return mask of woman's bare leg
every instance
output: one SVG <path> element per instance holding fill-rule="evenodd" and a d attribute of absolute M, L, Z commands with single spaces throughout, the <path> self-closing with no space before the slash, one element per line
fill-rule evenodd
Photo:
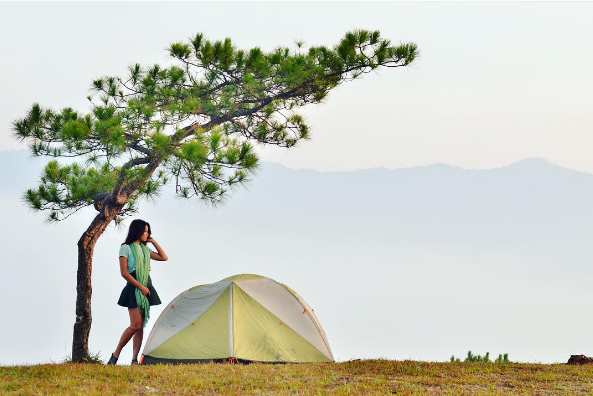
<path fill-rule="evenodd" d="M 142 343 L 143 337 L 143 330 L 142 328 L 136 332 L 133 337 L 133 354 L 132 359 L 134 360 L 138 360 L 138 356 L 140 348 Z"/>
<path fill-rule="evenodd" d="M 115 351 L 113 352 L 114 356 L 119 357 L 120 353 L 123 348 L 129 341 L 138 331 L 142 331 L 142 316 L 140 312 L 137 308 L 128 308 L 130 319 L 130 326 L 124 331 L 122 335 Z"/>

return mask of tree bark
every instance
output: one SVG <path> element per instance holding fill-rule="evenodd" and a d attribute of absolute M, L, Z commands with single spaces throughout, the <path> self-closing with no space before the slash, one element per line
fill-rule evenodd
<path fill-rule="evenodd" d="M 72 361 L 76 363 L 84 362 L 89 355 L 88 342 L 92 322 L 91 307 L 92 288 L 91 281 L 93 252 L 97 241 L 108 225 L 118 214 L 122 206 L 118 205 L 111 205 L 104 202 L 100 212 L 94 219 L 88 228 L 82 235 L 78 242 L 77 298 L 76 299 L 76 319 L 73 332 L 72 357 Z"/>

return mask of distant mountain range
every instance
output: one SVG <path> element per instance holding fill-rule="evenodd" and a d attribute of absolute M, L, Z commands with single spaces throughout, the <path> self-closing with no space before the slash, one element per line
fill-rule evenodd
<path fill-rule="evenodd" d="M 455 243 L 484 245 L 537 243 L 548 249 L 562 235 L 563 240 L 584 244 L 592 235 L 593 213 L 590 209 L 593 198 L 593 175 L 563 168 L 538 158 L 524 160 L 505 167 L 489 170 L 467 170 L 443 164 L 390 170 L 385 168 L 343 172 L 319 172 L 312 170 L 294 170 L 275 163 L 263 163 L 260 171 L 246 189 L 236 191 L 222 208 L 209 212 L 216 215 L 240 209 L 259 214 L 258 225 L 275 228 L 280 217 L 294 229 L 301 227 L 315 233 L 315 228 L 337 226 L 333 232 L 342 233 L 352 229 L 361 234 L 387 233 L 394 239 L 435 243 Z M 0 167 L 9 170 L 0 175 L 0 194 L 21 194 L 27 188 L 35 186 L 38 176 L 48 159 L 31 158 L 27 151 L 0 151 Z M 174 197 L 174 187 L 163 189 L 158 205 L 193 204 Z M 149 203 L 143 203 L 140 207 L 141 211 L 151 208 Z M 311 227 L 311 220 L 315 218 L 315 227 Z"/>
<path fill-rule="evenodd" d="M 376 357 L 446 360 L 452 355 L 465 355 L 469 349 L 476 353 L 510 353 L 511 360 L 534 361 L 564 361 L 573 353 L 593 354 L 593 344 L 587 331 L 565 326 L 567 321 L 578 320 L 583 330 L 592 326 L 593 290 L 589 285 L 593 275 L 593 175 L 560 167 L 541 159 L 528 159 L 493 170 L 467 170 L 443 164 L 392 170 L 383 168 L 344 172 L 322 172 L 290 169 L 278 164 L 264 162 L 248 188 L 235 191 L 226 204 L 216 209 L 174 197 L 174 186 L 166 186 L 156 204 L 141 202 L 138 216 L 153 223 L 155 236 L 172 257 L 169 264 L 155 264 L 152 273 L 164 301 L 197 284 L 213 282 L 236 273 L 260 273 L 292 286 L 316 309 L 338 359 Z M 18 197 L 35 182 L 47 159 L 30 159 L 27 151 L 0 151 L 0 206 L 5 227 L 0 235 L 9 251 L 0 267 L 18 289 L 0 289 L 0 300 L 29 301 L 20 284 L 34 286 L 64 312 L 58 317 L 47 317 L 54 329 L 45 354 L 56 359 L 64 355 L 64 343 L 70 343 L 76 260 L 75 242 L 94 215 L 90 208 L 57 225 L 43 225 L 44 214 L 28 212 Z M 126 322 L 114 302 L 122 286 L 113 257 L 127 229 L 106 231 L 95 250 L 92 349 L 109 351 Z M 45 238 L 34 243 L 40 254 L 54 253 L 36 258 L 25 254 L 38 230 Z M 46 277 L 63 277 L 64 290 L 58 292 L 40 280 Z M 12 344 L 0 342 L 0 363 L 10 362 Z M 37 337 L 18 325 L 14 330 L 13 339 Z M 0 317 L 19 315 L 9 305 L 0 309 Z M 26 268 L 34 268 L 39 278 L 30 279 Z M 114 330 L 110 323 L 116 313 L 120 322 Z"/>

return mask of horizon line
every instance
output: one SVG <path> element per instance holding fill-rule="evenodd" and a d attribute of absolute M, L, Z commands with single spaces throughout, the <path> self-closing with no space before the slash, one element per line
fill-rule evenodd
<path fill-rule="evenodd" d="M 488 168 L 467 168 L 442 162 L 438 162 L 421 165 L 405 166 L 397 168 L 393 168 L 382 166 L 378 166 L 366 168 L 362 168 L 353 170 L 321 170 L 313 168 L 298 167 L 292 167 L 282 163 L 273 161 L 263 160 L 260 162 L 277 165 L 292 170 L 312 171 L 320 173 L 348 173 L 361 171 L 384 170 L 392 171 L 399 170 L 407 170 L 419 168 L 425 168 L 439 166 L 443 166 L 457 169 L 465 171 L 488 171 L 502 169 L 517 165 L 524 162 L 534 162 L 538 161 L 556 167 L 567 170 L 586 174 L 593 175 L 593 172 L 584 171 L 563 166 L 542 157 L 525 157 L 525 158 L 511 162 L 505 165 Z M 29 149 L 0 149 L 0 154 L 12 152 L 20 153 L 29 152 Z M 59 157 L 43 156 L 38 157 L 57 158 L 61 158 Z"/>

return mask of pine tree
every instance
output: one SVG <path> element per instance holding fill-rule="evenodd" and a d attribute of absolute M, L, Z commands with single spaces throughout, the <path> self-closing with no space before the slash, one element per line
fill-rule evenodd
<path fill-rule="evenodd" d="M 78 261 L 76 315 L 73 336 L 72 361 L 81 362 L 89 355 L 88 340 L 91 324 L 91 274 L 94 245 L 110 223 L 119 224 L 126 216 L 137 212 L 139 199 L 155 198 L 166 183 L 173 178 L 179 197 L 200 199 L 214 205 L 221 204 L 234 187 L 245 184 L 258 167 L 258 157 L 252 143 L 269 144 L 289 148 L 309 137 L 309 127 L 297 110 L 304 105 L 321 102 L 331 89 L 381 67 L 400 67 L 409 65 L 418 55 L 417 46 L 412 43 L 393 45 L 376 31 L 357 30 L 347 33 L 335 47 L 317 46 L 305 50 L 300 41 L 295 48 L 280 47 L 268 53 L 257 47 L 246 50 L 237 49 L 230 40 L 210 41 L 200 33 L 187 42 L 173 43 L 167 51 L 177 62 L 171 67 L 131 65 L 125 78 L 106 76 L 92 82 L 89 112 L 85 113 L 68 108 L 57 111 L 34 103 L 27 114 L 13 123 L 15 138 L 27 141 L 33 155 L 60 158 L 78 157 L 80 161 L 65 165 L 53 160 L 46 165 L 39 185 L 24 194 L 25 201 L 33 209 L 48 212 L 48 221 L 59 222 L 91 204 L 98 212 L 78 242 Z"/>

